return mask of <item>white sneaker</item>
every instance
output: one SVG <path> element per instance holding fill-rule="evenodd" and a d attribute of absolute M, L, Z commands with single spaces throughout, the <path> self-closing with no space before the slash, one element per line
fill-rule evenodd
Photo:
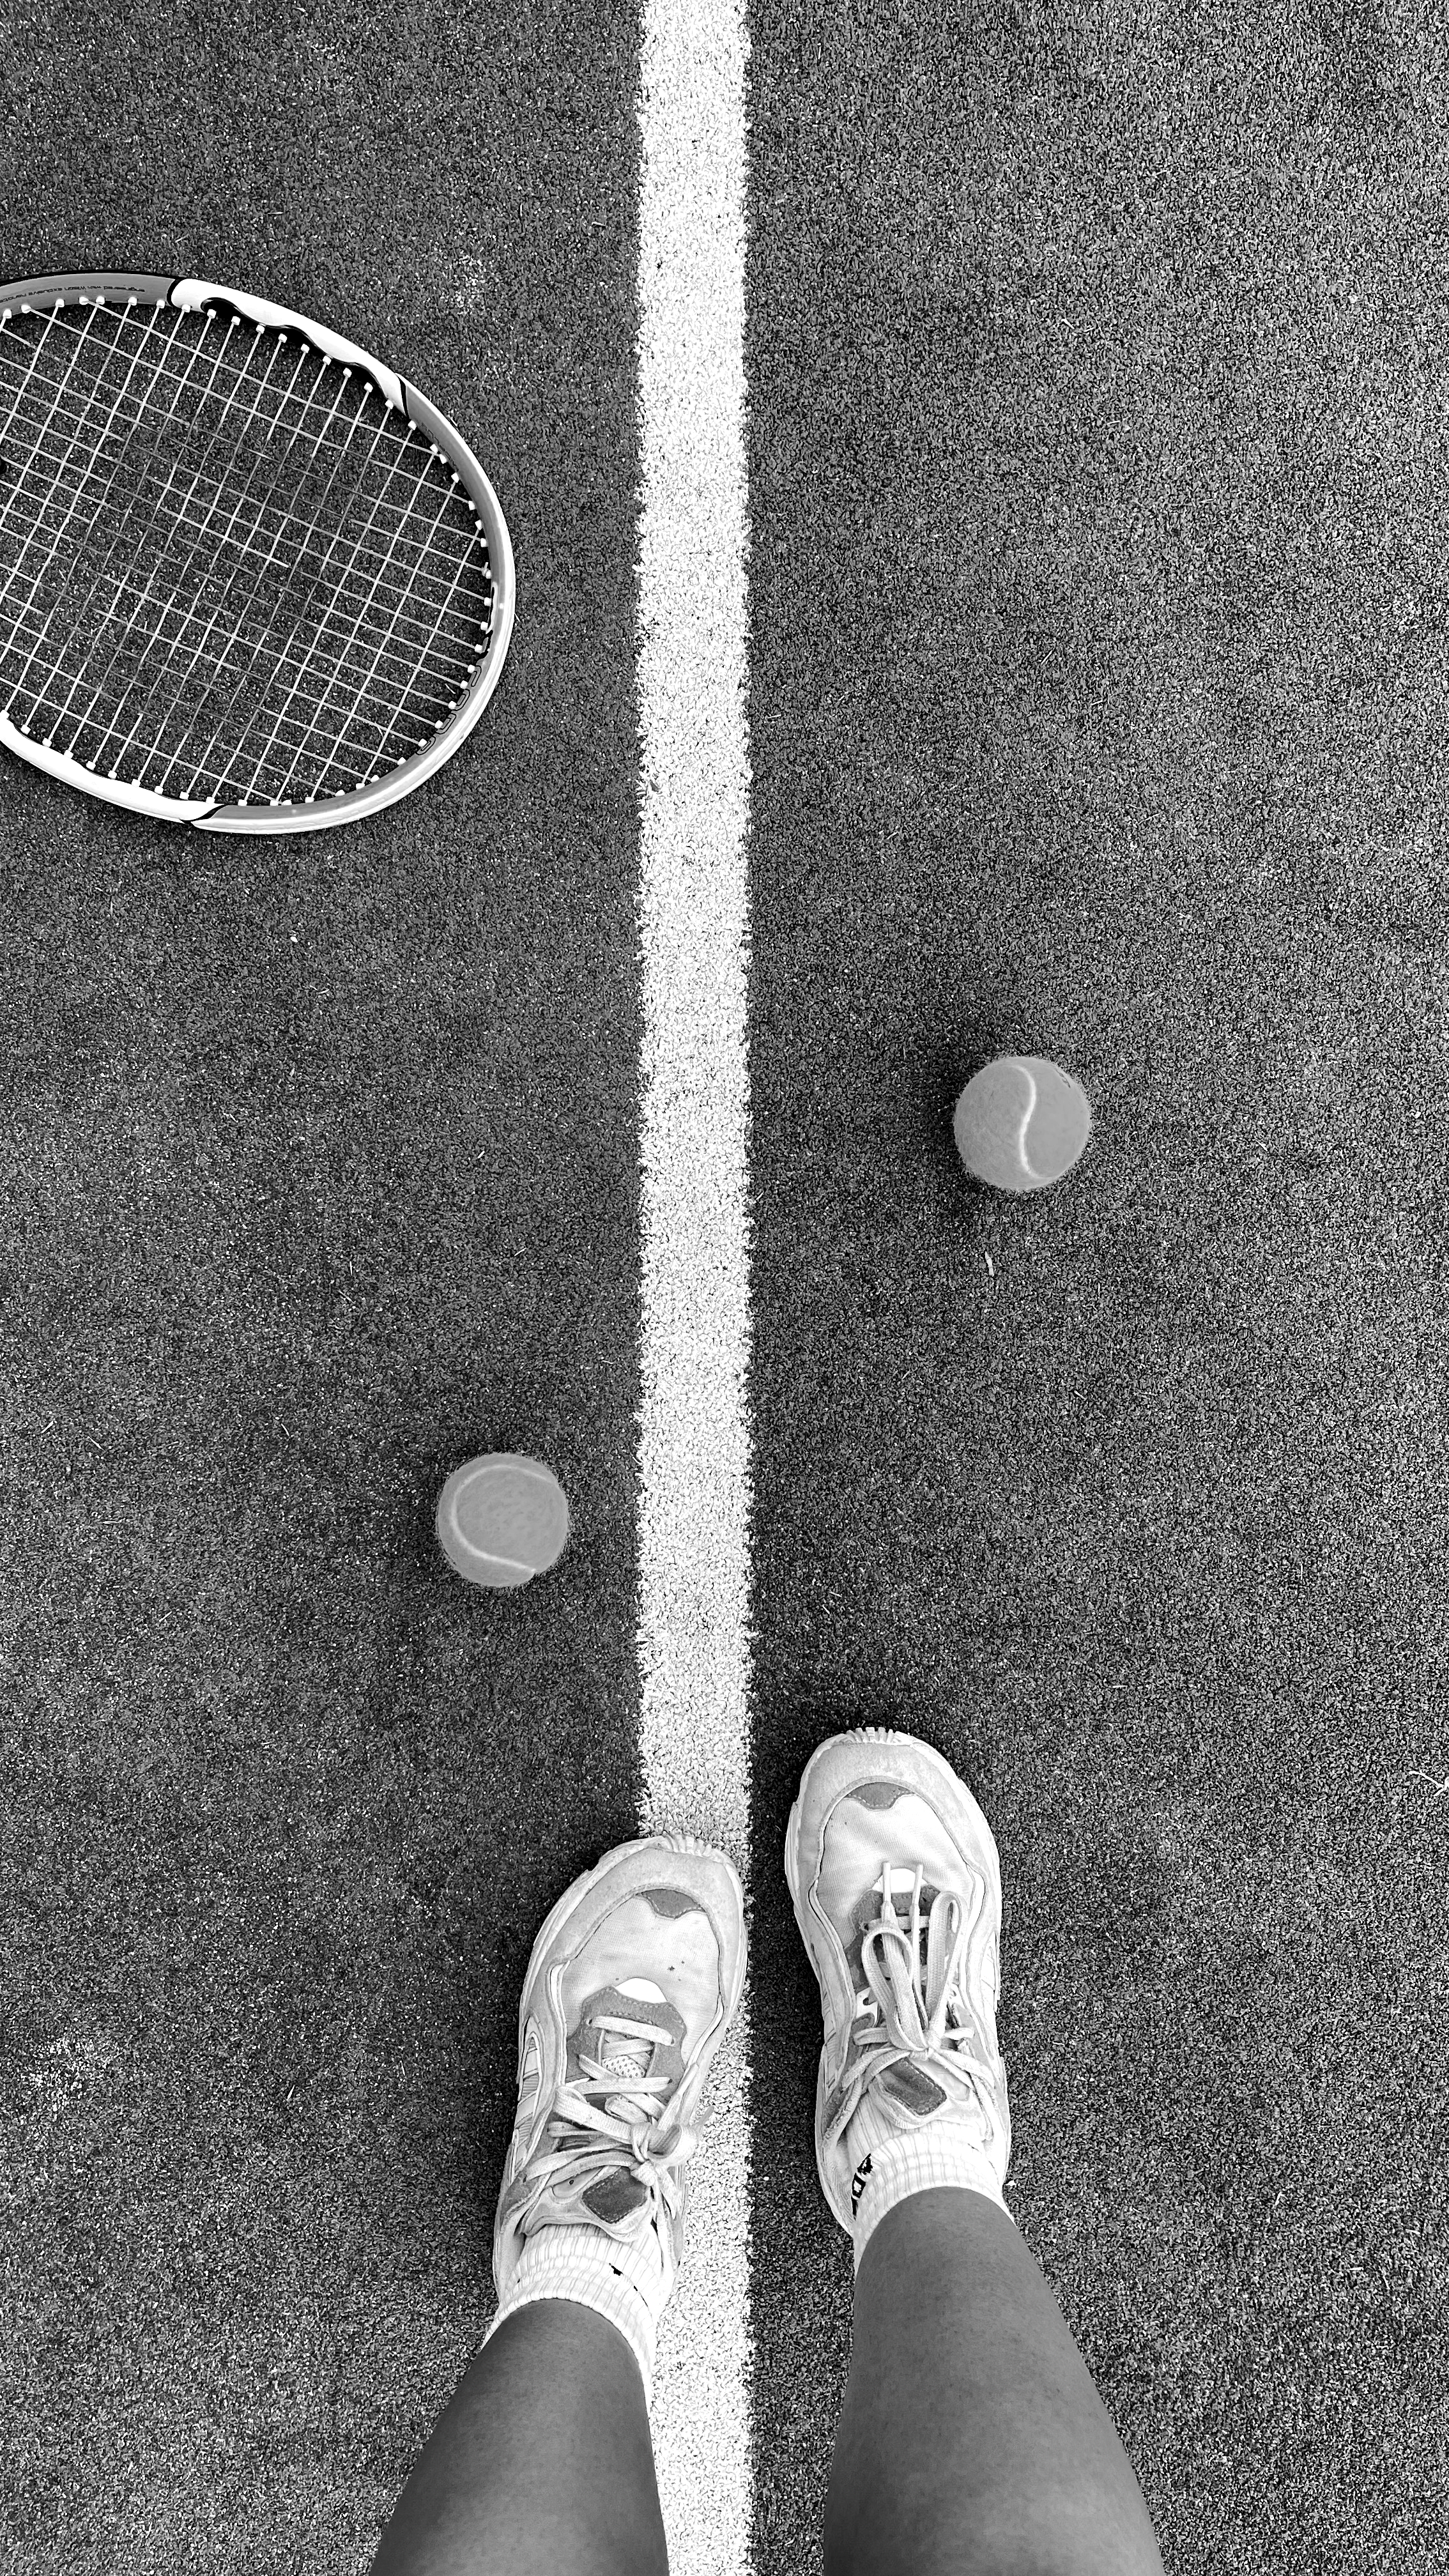
<path fill-rule="evenodd" d="M 816 2154 L 822 2190 L 839 2223 L 853 2238 L 872 2153 L 892 2140 L 945 2124 L 957 2140 L 965 2136 L 1003 2190 L 1012 2152 L 1007 2080 L 996 2037 L 1001 1913 L 1000 1864 L 994 1837 L 977 1802 L 940 1753 L 909 1733 L 862 1727 L 827 1739 L 808 1761 L 786 1833 L 785 1872 L 801 1934 L 820 1983 L 825 2026 L 816 2101 Z"/>

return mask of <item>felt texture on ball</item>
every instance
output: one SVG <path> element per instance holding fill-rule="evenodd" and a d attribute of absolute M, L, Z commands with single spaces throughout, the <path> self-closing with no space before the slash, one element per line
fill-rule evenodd
<path fill-rule="evenodd" d="M 567 1543 L 571 1519 L 566 1494 L 545 1464 L 519 1453 L 492 1453 L 466 1462 L 451 1473 L 439 1496 L 435 1521 L 437 1539 L 450 1564 L 469 1582 L 488 1588 L 516 1588 L 554 1565 Z"/>
<path fill-rule="evenodd" d="M 1019 1195 L 1051 1186 L 1073 1167 L 1085 1149 L 1092 1129 L 1092 1110 L 1083 1087 L 1065 1070 L 1041 1056 L 1007 1056 L 992 1060 L 972 1077 L 958 1099 L 954 1120 L 955 1139 L 963 1164 L 972 1176 L 992 1187 Z"/>

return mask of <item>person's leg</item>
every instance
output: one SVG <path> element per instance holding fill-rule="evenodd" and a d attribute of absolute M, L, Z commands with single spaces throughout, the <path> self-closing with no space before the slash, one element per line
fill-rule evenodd
<path fill-rule="evenodd" d="M 916 2193 L 886 2213 L 865 2248 L 855 2286 L 852 2359 L 831 2468 L 825 2516 L 825 2576 L 1164 2576 L 1140 2484 L 1043 2274 L 1012 2220 L 984 2193 L 950 2187 Z"/>
<path fill-rule="evenodd" d="M 474 2360 L 436 2425 L 382 2536 L 370 2576 L 667 2576 L 667 2555 L 641 2371 L 625 2335 L 579 2300 L 537 2300 L 510 2316 Z"/>

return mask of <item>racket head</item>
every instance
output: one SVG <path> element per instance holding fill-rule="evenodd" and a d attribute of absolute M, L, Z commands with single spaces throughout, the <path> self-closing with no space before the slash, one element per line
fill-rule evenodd
<path fill-rule="evenodd" d="M 478 459 L 452 423 L 413 386 L 356 344 L 286 307 L 210 281 L 111 271 L 37 277 L 0 286 L 0 743 L 62 782 L 136 812 L 213 831 L 291 833 L 362 820 L 417 788 L 462 746 L 498 687 L 515 617 L 515 560 L 501 504 Z M 327 513 L 316 525 L 291 507 L 277 466 L 296 471 Z M 238 702 L 260 709 L 240 741 Z M 329 727 L 348 717 L 328 763 Z M 91 334 L 81 372 L 74 333 Z M 158 709 L 170 723 L 149 740 Z"/>

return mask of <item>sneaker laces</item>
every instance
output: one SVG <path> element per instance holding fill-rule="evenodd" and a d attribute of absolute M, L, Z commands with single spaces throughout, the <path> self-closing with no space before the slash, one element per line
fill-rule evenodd
<path fill-rule="evenodd" d="M 525 2233 L 529 2217 L 554 2184 L 582 2193 L 605 2176 L 626 2172 L 660 2197 L 671 2215 L 679 2215 L 683 2200 L 683 2177 L 674 2170 L 693 2154 L 699 2131 L 653 2119 L 657 2098 L 670 2088 L 670 2075 L 650 2075 L 655 2046 L 669 2037 L 656 2023 L 636 2020 L 616 2011 L 590 2011 L 590 2025 L 599 2035 L 595 2056 L 580 2047 L 578 2075 L 559 2084 L 545 2130 L 553 2148 L 529 2159 L 529 2188 L 518 2219 Z"/>
<path fill-rule="evenodd" d="M 908 1922 L 896 1913 L 892 1879 L 908 1880 L 910 1872 L 887 1863 L 876 1885 L 882 1898 L 878 1915 L 860 1926 L 866 1986 L 857 1993 L 852 2035 L 856 2053 L 823 2145 L 829 2150 L 844 2136 L 865 2092 L 886 2070 L 906 2060 L 935 2059 L 956 2080 L 963 2078 L 983 2097 L 989 2092 L 993 2070 L 959 1986 L 970 1930 L 962 1900 L 955 1891 L 936 1890 L 924 1927 L 921 1901 L 924 1867 L 915 1867 Z M 923 1927 L 927 1936 L 922 1984 L 921 1941 Z M 958 2017 L 947 2021 L 953 2003 Z"/>

